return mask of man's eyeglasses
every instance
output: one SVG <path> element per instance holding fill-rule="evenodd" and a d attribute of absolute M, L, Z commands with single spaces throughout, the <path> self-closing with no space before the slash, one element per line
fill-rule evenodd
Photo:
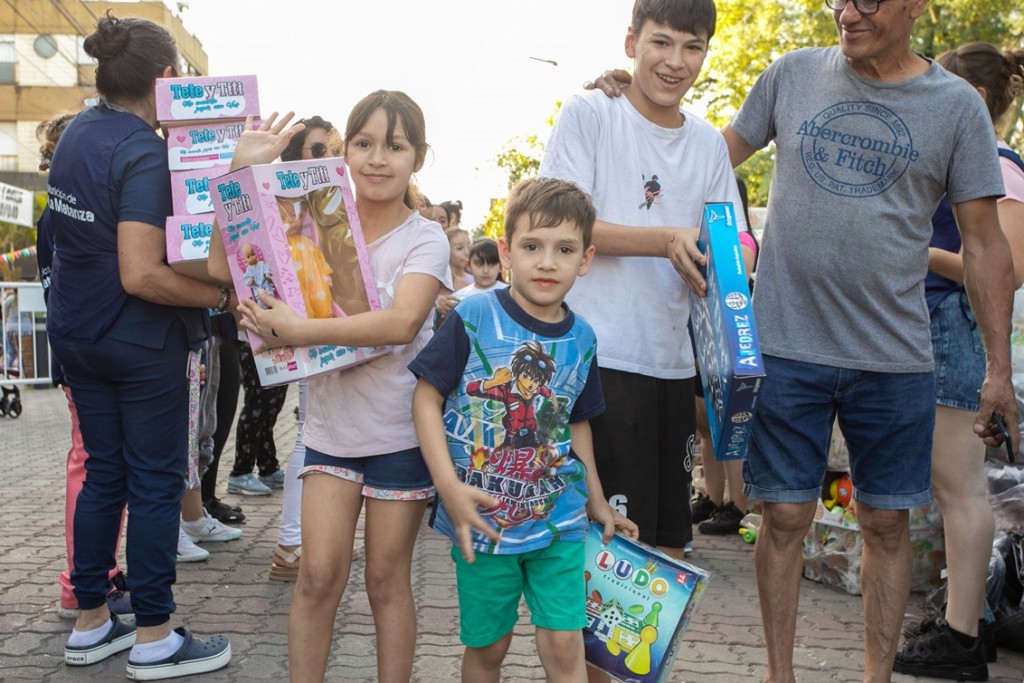
<path fill-rule="evenodd" d="M 876 13 L 879 9 L 880 4 L 886 0 L 852 0 L 858 13 L 865 15 L 870 15 Z M 850 0 L 825 0 L 825 5 L 834 11 L 840 11 L 844 10 Z"/>
<path fill-rule="evenodd" d="M 324 143 L 318 142 L 306 147 L 301 148 L 304 151 L 308 151 L 313 159 L 323 158 L 327 152 L 327 145 Z"/>

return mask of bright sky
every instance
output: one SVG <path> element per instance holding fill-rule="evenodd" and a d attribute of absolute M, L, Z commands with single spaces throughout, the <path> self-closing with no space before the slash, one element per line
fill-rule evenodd
<path fill-rule="evenodd" d="M 211 75 L 258 74 L 262 112 L 295 110 L 298 116 L 319 114 L 343 130 L 349 110 L 360 98 L 379 88 L 405 91 L 424 109 L 431 152 L 418 178 L 420 188 L 433 202 L 461 199 L 464 205 L 463 226 L 471 229 L 484 219 L 491 198 L 506 196 L 505 176 L 497 171 L 493 160 L 508 139 L 533 134 L 547 135 L 546 119 L 552 114 L 556 102 L 581 89 L 581 84 L 607 68 L 629 66 L 622 48 L 633 0 L 519 0 L 513 3 L 459 0 L 294 0 L 267 4 L 238 0 L 189 0 L 181 16 L 186 28 L 197 36 L 207 50 Z M 557 65 L 531 59 L 553 60 Z M 182 3 L 166 1 L 172 8 Z"/>

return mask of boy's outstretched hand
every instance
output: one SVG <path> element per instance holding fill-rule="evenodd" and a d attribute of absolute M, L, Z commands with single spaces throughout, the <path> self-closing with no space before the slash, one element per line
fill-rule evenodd
<path fill-rule="evenodd" d="M 591 520 L 603 525 L 602 543 L 607 543 L 611 541 L 615 532 L 619 532 L 632 540 L 637 540 L 639 536 L 639 528 L 635 523 L 612 508 L 604 499 L 587 501 L 587 513 Z"/>
<path fill-rule="evenodd" d="M 472 564 L 475 558 L 472 541 L 472 533 L 474 529 L 496 542 L 499 538 L 498 532 L 480 515 L 479 510 L 498 506 L 498 501 L 483 491 L 461 482 L 445 490 L 441 497 L 442 502 L 455 530 L 457 541 L 462 557 L 467 563 Z"/>

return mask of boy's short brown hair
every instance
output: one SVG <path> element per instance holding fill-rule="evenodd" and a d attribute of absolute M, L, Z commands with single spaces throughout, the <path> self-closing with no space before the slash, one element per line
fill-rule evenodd
<path fill-rule="evenodd" d="M 519 218 L 527 217 L 531 229 L 536 228 L 553 227 L 565 221 L 571 222 L 583 231 L 584 248 L 588 248 L 591 243 L 593 228 L 596 218 L 596 213 L 590 197 L 572 182 L 551 178 L 524 180 L 511 190 L 505 213 L 505 237 L 510 243 Z"/>
<path fill-rule="evenodd" d="M 698 36 L 704 32 L 708 41 L 713 37 L 716 27 L 716 8 L 713 0 L 636 0 L 633 8 L 631 28 L 635 36 L 639 34 L 643 26 L 648 20 L 660 24 L 666 24 L 675 30 L 691 33 Z"/>

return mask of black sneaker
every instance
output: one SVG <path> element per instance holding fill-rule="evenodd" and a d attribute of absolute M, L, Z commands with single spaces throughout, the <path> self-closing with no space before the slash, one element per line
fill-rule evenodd
<path fill-rule="evenodd" d="M 226 524 L 237 524 L 245 520 L 246 516 L 238 506 L 229 506 L 218 498 L 214 497 L 209 501 L 204 504 L 204 508 L 210 516 L 219 521 Z"/>
<path fill-rule="evenodd" d="M 997 651 L 995 625 L 982 619 L 979 623 L 979 634 L 981 646 L 986 662 L 993 663 L 997 661 Z M 919 622 L 912 623 L 903 629 L 904 638 L 908 641 L 930 631 L 939 629 L 946 623 L 941 615 L 932 615 Z"/>
<path fill-rule="evenodd" d="M 737 534 L 740 528 L 740 523 L 746 514 L 742 511 L 731 502 L 729 502 L 719 507 L 711 518 L 698 526 L 699 533 L 710 535 L 720 535 Z"/>
<path fill-rule="evenodd" d="M 935 625 L 923 630 L 916 637 L 906 640 L 903 646 L 896 655 L 893 667 L 894 672 L 912 675 L 963 681 L 987 681 L 989 676 L 987 665 L 979 638 L 970 648 L 963 647 L 950 632 L 949 626 L 942 620 L 938 620 Z"/>
<path fill-rule="evenodd" d="M 716 504 L 704 493 L 699 493 L 695 498 L 691 500 L 692 524 L 698 524 L 712 517 L 717 508 Z"/>

